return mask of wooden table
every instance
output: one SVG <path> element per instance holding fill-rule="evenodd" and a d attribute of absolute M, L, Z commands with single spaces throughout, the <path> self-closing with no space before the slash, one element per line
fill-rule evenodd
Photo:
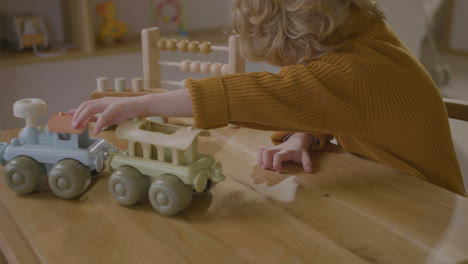
<path fill-rule="evenodd" d="M 191 206 L 183 214 L 171 218 L 160 215 L 153 210 L 148 201 L 132 207 L 123 207 L 113 200 L 107 190 L 108 173 L 104 173 L 89 191 L 79 199 L 68 201 L 59 199 L 46 189 L 27 196 L 18 196 L 0 182 L 0 246 L 6 259 L 12 263 L 252 263 L 435 263 L 468 263 L 468 199 L 454 194 L 433 185 L 399 173 L 380 164 L 352 155 L 335 146 L 329 146 L 325 152 L 313 154 L 314 174 L 303 173 L 298 165 L 288 165 L 288 174 L 279 174 L 256 167 L 256 150 L 262 146 L 268 146 L 270 133 L 244 129 L 224 128 L 212 131 L 212 137 L 201 140 L 200 147 L 202 152 L 213 155 L 222 162 L 227 180 L 215 188 L 210 195 L 195 197 Z M 110 131 L 102 135 L 119 148 L 126 148 L 126 143 L 116 139 Z M 18 131 L 0 132 L 0 141 L 9 141 Z"/>

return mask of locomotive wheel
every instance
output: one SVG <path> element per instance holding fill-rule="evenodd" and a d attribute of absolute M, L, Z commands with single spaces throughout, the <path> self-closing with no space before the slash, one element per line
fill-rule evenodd
<path fill-rule="evenodd" d="M 82 194 L 89 184 L 91 178 L 91 174 L 90 169 L 78 161 L 73 159 L 65 159 L 60 161 L 54 166 L 50 172 L 49 177 L 49 185 L 52 191 L 58 196 L 64 199 L 70 199 L 75 198 Z"/>
<path fill-rule="evenodd" d="M 27 156 L 19 156 L 8 162 L 4 170 L 4 178 L 9 188 L 19 194 L 28 194 L 38 189 L 45 180 L 46 178 L 46 169 L 44 165 L 31 158 Z"/>

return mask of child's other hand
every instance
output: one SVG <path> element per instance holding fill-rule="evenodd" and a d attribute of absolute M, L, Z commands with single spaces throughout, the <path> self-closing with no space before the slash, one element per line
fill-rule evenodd
<path fill-rule="evenodd" d="M 283 170 L 282 163 L 288 161 L 292 161 L 302 165 L 305 172 L 312 172 L 312 164 L 308 148 L 312 144 L 313 140 L 313 136 L 309 134 L 305 133 L 294 133 L 283 143 L 272 148 L 263 148 L 258 151 L 258 164 L 262 166 L 265 169 L 274 170 L 280 173 L 284 171 Z"/>
<path fill-rule="evenodd" d="M 97 134 L 105 127 L 113 124 L 117 124 L 132 118 L 145 116 L 147 110 L 147 106 L 144 95 L 139 97 L 107 97 L 83 102 L 78 108 L 70 110 L 69 113 L 73 115 L 72 126 L 75 128 L 79 128 L 86 125 L 85 123 L 88 118 L 100 113 L 102 113 L 98 118 L 93 133 Z"/>

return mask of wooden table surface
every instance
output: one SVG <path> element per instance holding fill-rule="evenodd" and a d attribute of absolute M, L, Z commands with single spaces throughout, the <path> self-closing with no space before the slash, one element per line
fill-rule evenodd
<path fill-rule="evenodd" d="M 200 139 L 201 152 L 213 155 L 222 162 L 226 181 L 216 186 L 211 194 L 195 197 L 190 207 L 180 215 L 171 218 L 160 215 L 153 210 L 148 201 L 132 207 L 123 207 L 113 200 L 107 190 L 108 174 L 104 173 L 85 194 L 78 199 L 68 201 L 57 198 L 47 189 L 25 196 L 18 196 L 6 187 L 2 180 L 0 184 L 0 247 L 6 260 L 12 263 L 262 263 L 406 263 L 468 263 L 468 199 L 457 195 L 374 162 L 352 155 L 333 145 L 328 147 L 324 153 L 313 153 L 313 174 L 304 173 L 299 166 L 289 164 L 287 174 L 279 174 L 256 167 L 256 151 L 259 147 L 271 145 L 269 138 L 270 133 L 245 129 L 225 128 L 212 131 L 212 137 Z M 126 148 L 126 143 L 115 138 L 112 131 L 101 135 L 120 148 Z M 17 134 L 18 130 L 0 132 L 0 141 L 7 142 Z M 0 264 L 4 261 L 0 252 Z"/>

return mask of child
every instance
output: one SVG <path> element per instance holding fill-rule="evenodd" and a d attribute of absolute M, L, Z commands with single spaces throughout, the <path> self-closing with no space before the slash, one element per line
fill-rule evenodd
<path fill-rule="evenodd" d="M 424 68 L 388 27 L 384 21 L 384 15 L 372 0 L 232 0 L 233 30 L 241 36 L 243 53 L 248 59 L 265 61 L 274 65 L 284 66 L 278 75 L 266 72 L 229 75 L 198 80 L 186 79 L 186 89 L 132 98 L 106 98 L 82 103 L 74 112 L 74 126 L 79 128 L 90 115 L 102 113 L 95 126 L 95 133 L 99 132 L 103 127 L 135 117 L 152 116 L 193 116 L 197 127 L 208 129 L 222 127 L 230 123 L 244 127 L 266 130 L 283 131 L 275 133 L 272 139 L 278 146 L 259 150 L 258 161 L 266 169 L 282 170 L 281 162 L 289 160 L 301 163 L 306 171 L 311 172 L 311 163 L 308 150 L 320 150 L 333 136 L 346 151 L 361 155 L 395 168 L 412 176 L 423 179 L 459 194 L 465 195 L 464 185 L 453 147 L 446 110 L 437 88 Z"/>

